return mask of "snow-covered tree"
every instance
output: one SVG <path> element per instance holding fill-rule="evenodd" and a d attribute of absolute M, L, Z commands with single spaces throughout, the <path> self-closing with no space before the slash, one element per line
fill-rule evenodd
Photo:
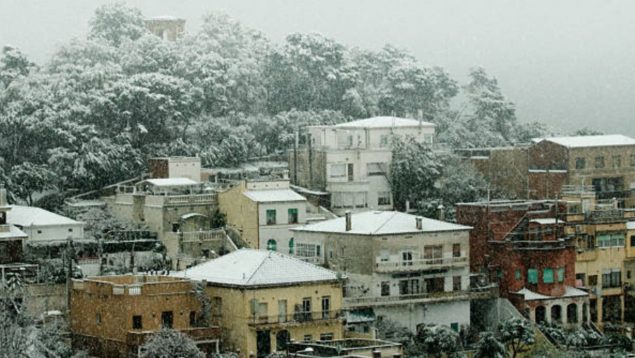
<path fill-rule="evenodd" d="M 459 353 L 460 349 L 460 344 L 459 335 L 448 327 L 444 326 L 426 326 L 419 330 L 415 339 L 421 346 L 424 353 L 431 357 L 437 358 L 446 357 L 464 357 Z"/>
<path fill-rule="evenodd" d="M 37 192 L 41 192 L 45 190 L 54 188 L 56 184 L 56 176 L 54 172 L 49 169 L 47 165 L 39 165 L 27 162 L 11 167 L 11 180 L 14 185 L 12 190 L 15 195 L 25 200 L 29 206 L 34 203 L 33 194 Z"/>
<path fill-rule="evenodd" d="M 96 9 L 94 18 L 90 22 L 90 37 L 104 40 L 110 44 L 118 47 L 124 40 L 136 40 L 146 32 L 141 11 L 139 9 L 126 6 L 124 2 L 118 2 L 110 4 L 103 5 Z"/>
<path fill-rule="evenodd" d="M 0 59 L 0 89 L 8 86 L 17 78 L 27 76 L 32 70 L 36 68 L 35 64 L 30 61 L 20 50 L 12 46 L 6 45 L 2 48 L 2 53 Z"/>
<path fill-rule="evenodd" d="M 511 318 L 506 320 L 505 320 L 499 324 L 500 342 L 506 345 L 511 355 L 511 358 L 515 358 L 519 354 L 528 351 L 531 345 L 533 345 L 535 341 L 534 334 L 534 329 L 528 320 L 521 318 Z"/>
<path fill-rule="evenodd" d="M 142 351 L 141 358 L 162 358 L 169 357 L 192 358 L 202 358 L 206 355 L 200 351 L 194 342 L 189 337 L 182 333 L 171 329 L 164 329 L 154 334 L 142 347 Z"/>
<path fill-rule="evenodd" d="M 498 341 L 494 334 L 491 332 L 484 332 L 481 336 L 479 340 L 474 358 L 506 358 L 507 356 L 505 347 L 502 343 Z"/>

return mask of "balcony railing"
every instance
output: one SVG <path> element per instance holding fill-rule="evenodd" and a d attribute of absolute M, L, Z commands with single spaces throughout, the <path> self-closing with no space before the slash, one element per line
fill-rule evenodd
<path fill-rule="evenodd" d="M 409 271 L 425 269 L 432 269 L 444 267 L 462 266 L 468 264 L 468 258 L 464 256 L 460 257 L 442 258 L 394 261 L 381 261 L 376 263 L 376 271 L 381 272 Z"/>
<path fill-rule="evenodd" d="M 177 329 L 180 332 L 185 334 L 195 341 L 207 340 L 220 338 L 221 331 L 218 326 L 214 326 L 210 327 L 193 327 Z M 127 344 L 132 345 L 141 345 L 150 337 L 155 334 L 159 330 L 143 330 L 141 331 L 128 331 L 126 339 Z"/>
<path fill-rule="evenodd" d="M 260 325 L 283 324 L 302 324 L 322 321 L 339 319 L 341 316 L 341 311 L 337 310 L 333 310 L 329 311 L 318 311 L 308 312 L 300 311 L 295 313 L 274 315 L 270 316 L 266 315 L 257 315 L 250 317 L 249 322 L 250 325 Z"/>
<path fill-rule="evenodd" d="M 464 300 L 469 299 L 470 292 L 465 290 L 453 291 L 430 292 L 392 296 L 376 296 L 354 297 L 344 297 L 344 306 L 347 308 L 353 308 L 394 305 L 398 305 L 415 301 L 424 302 L 432 302 L 458 300 Z"/>

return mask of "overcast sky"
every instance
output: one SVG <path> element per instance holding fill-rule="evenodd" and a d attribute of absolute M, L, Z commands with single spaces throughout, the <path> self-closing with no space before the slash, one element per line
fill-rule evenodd
<path fill-rule="evenodd" d="M 464 81 L 469 68 L 478 65 L 497 77 L 505 95 L 516 104 L 518 117 L 524 121 L 542 121 L 563 129 L 586 126 L 610 133 L 622 133 L 635 136 L 635 0 L 559 1 L 466 0 L 462 1 L 385 0 L 128 0 L 129 4 L 140 8 L 146 16 L 171 15 L 187 19 L 186 32 L 196 32 L 201 22 L 201 15 L 210 11 L 221 11 L 266 34 L 273 40 L 279 42 L 291 32 L 319 32 L 349 46 L 377 49 L 388 43 L 408 49 L 424 63 L 443 67 L 457 80 Z M 56 47 L 74 37 L 84 37 L 95 8 L 107 0 L 0 0 L 0 44 L 11 44 L 20 48 L 39 63 L 44 62 Z"/>

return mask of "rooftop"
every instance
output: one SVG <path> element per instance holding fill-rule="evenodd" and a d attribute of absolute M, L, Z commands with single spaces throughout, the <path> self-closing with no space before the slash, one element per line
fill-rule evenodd
<path fill-rule="evenodd" d="M 200 183 L 188 178 L 184 178 L 178 177 L 176 178 L 170 178 L 148 179 L 144 181 L 158 187 L 166 187 L 187 186 L 192 186 Z"/>
<path fill-rule="evenodd" d="M 417 229 L 416 222 L 417 216 L 395 211 L 368 211 L 366 212 L 351 214 L 351 230 L 347 231 L 345 217 L 341 217 L 304 226 L 291 229 L 293 231 L 324 232 L 351 234 L 374 235 L 380 235 L 423 232 L 440 232 L 447 231 L 468 230 L 472 227 L 422 217 L 422 229 Z"/>
<path fill-rule="evenodd" d="M 225 285 L 250 287 L 267 286 L 279 286 L 309 282 L 334 281 L 338 279 L 338 273 L 277 252 L 248 249 L 241 249 L 231 253 L 195 266 L 180 272 L 172 273 L 173 276 L 189 278 L 198 281 L 204 281 Z"/>
<path fill-rule="evenodd" d="M 403 127 L 416 127 L 420 126 L 430 127 L 434 127 L 435 125 L 429 122 L 403 118 L 386 116 L 379 116 L 370 118 L 357 120 L 349 122 L 337 124 L 335 127 L 342 128 L 380 128 Z"/>
<path fill-rule="evenodd" d="M 0 230 L 0 240 L 4 239 L 7 240 L 23 239 L 29 237 L 25 233 L 18 228 L 12 225 L 8 225 L 8 229 L 9 230 L 5 231 Z"/>
<path fill-rule="evenodd" d="M 8 223 L 22 227 L 39 226 L 70 225 L 84 224 L 83 223 L 38 207 L 21 206 L 12 204 L 11 209 L 8 213 L 7 218 Z"/>
<path fill-rule="evenodd" d="M 306 198 L 301 195 L 290 189 L 283 189 L 281 190 L 261 190 L 247 191 L 242 194 L 246 196 L 253 201 L 258 202 L 277 202 L 300 201 L 306 201 Z"/>
<path fill-rule="evenodd" d="M 569 286 L 565 286 L 565 293 L 561 296 L 549 296 L 543 295 L 539 293 L 534 292 L 526 288 L 519 290 L 516 294 L 522 295 L 526 301 L 529 300 L 541 300 L 562 298 L 571 297 L 575 297 L 588 296 L 588 293 L 579 289 Z"/>
<path fill-rule="evenodd" d="M 560 137 L 540 138 L 534 138 L 533 142 L 537 143 L 545 140 L 570 148 L 597 147 L 608 146 L 612 146 L 635 145 L 635 139 L 619 134 L 615 134 L 611 135 L 601 135 L 579 136 Z"/>

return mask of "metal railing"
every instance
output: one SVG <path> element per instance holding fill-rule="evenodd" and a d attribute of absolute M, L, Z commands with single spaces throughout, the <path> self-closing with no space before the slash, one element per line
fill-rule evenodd
<path fill-rule="evenodd" d="M 468 259 L 465 255 L 460 257 L 443 258 L 423 259 L 394 261 L 382 261 L 376 262 L 376 269 L 378 272 L 397 271 L 405 271 L 429 268 L 436 268 L 446 266 L 456 266 L 465 265 L 468 263 Z"/>
<path fill-rule="evenodd" d="M 348 308 L 359 307 L 377 306 L 395 304 L 400 304 L 405 301 L 424 300 L 436 301 L 441 300 L 453 300 L 455 299 L 460 300 L 469 299 L 470 292 L 466 290 L 459 291 L 447 291 L 427 292 L 412 294 L 406 294 L 395 296 L 376 296 L 354 297 L 344 297 L 344 306 Z"/>
<path fill-rule="evenodd" d="M 250 317 L 248 324 L 253 325 L 280 324 L 301 324 L 305 323 L 339 319 L 341 316 L 341 310 L 331 310 L 329 311 L 312 311 L 308 312 L 304 311 L 300 311 L 292 313 L 273 315 L 255 315 Z"/>

